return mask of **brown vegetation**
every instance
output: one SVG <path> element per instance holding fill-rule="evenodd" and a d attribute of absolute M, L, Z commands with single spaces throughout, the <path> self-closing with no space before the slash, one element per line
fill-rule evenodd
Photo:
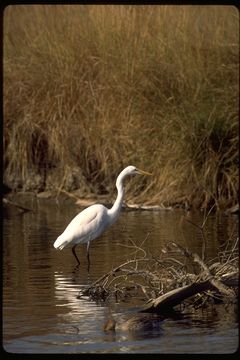
<path fill-rule="evenodd" d="M 217 209 L 237 203 L 238 175 L 239 15 L 237 9 L 231 6 L 172 6 L 146 5 L 142 6 L 122 5 L 13 5 L 6 8 L 4 14 L 4 169 L 4 179 L 13 189 L 36 190 L 53 190 L 58 187 L 70 191 L 80 188 L 82 197 L 91 191 L 97 194 L 113 194 L 116 176 L 124 166 L 132 164 L 152 172 L 154 177 L 147 183 L 132 180 L 127 190 L 128 199 L 138 198 L 139 203 L 158 204 L 181 203 L 205 207 L 215 204 Z"/>

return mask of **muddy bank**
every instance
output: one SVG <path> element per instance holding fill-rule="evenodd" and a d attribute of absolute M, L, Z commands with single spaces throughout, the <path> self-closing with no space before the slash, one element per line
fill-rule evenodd
<path fill-rule="evenodd" d="M 30 191 L 17 190 L 13 190 L 4 184 L 3 187 L 3 207 L 11 207 L 16 209 L 20 212 L 26 212 L 34 210 L 24 205 L 26 196 L 29 198 L 37 198 L 46 201 L 53 198 L 57 199 L 61 198 L 63 201 L 67 199 L 72 202 L 77 206 L 83 208 L 90 206 L 97 203 L 100 203 L 110 208 L 115 200 L 115 198 L 108 195 L 98 195 L 91 193 L 84 192 L 80 189 L 72 191 L 67 191 L 63 189 L 52 189 L 41 191 L 34 190 Z M 204 210 L 201 208 L 196 208 L 195 206 L 185 202 L 176 202 L 170 203 L 166 206 L 162 203 L 160 204 L 146 205 L 142 203 L 124 201 L 122 206 L 125 210 L 132 211 L 130 210 L 153 211 L 172 211 L 176 209 L 183 209 L 187 211 L 194 210 Z M 235 204 L 234 206 L 227 207 L 223 209 L 225 215 L 235 215 L 239 214 L 239 204 Z M 210 211 L 214 211 L 217 209 L 213 206 Z"/>
<path fill-rule="evenodd" d="M 17 194 L 22 195 L 27 194 L 37 198 L 46 199 L 60 196 L 72 199 L 78 206 L 86 207 L 96 203 L 101 203 L 109 207 L 115 200 L 117 192 L 115 185 L 115 179 L 113 180 L 112 185 L 109 190 L 100 181 L 97 186 L 85 177 L 79 168 L 75 167 L 67 172 L 58 169 L 47 171 L 42 171 L 42 174 L 30 170 L 26 178 L 19 174 L 4 174 L 3 193 L 4 196 Z M 126 191 L 126 199 L 123 205 L 125 208 L 132 209 L 151 210 L 155 211 L 162 210 L 172 210 L 176 208 L 182 208 L 186 210 L 194 209 L 205 210 L 212 208 L 214 210 L 221 210 L 228 214 L 232 214 L 239 213 L 239 205 L 234 198 L 230 199 L 221 200 L 221 206 L 202 189 L 198 189 L 193 195 L 189 189 L 189 193 L 185 192 L 185 196 L 181 193 L 175 194 L 174 199 L 167 192 L 165 198 L 161 196 L 150 197 L 146 196 L 142 198 L 141 194 L 132 195 L 131 190 Z"/>

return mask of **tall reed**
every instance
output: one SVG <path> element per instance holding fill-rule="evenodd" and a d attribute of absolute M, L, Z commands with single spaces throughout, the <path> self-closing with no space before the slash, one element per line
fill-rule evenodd
<path fill-rule="evenodd" d="M 15 5 L 6 7 L 4 14 L 4 149 L 5 181 L 18 188 L 43 188 L 66 187 L 70 177 L 76 180 L 74 186 L 100 193 L 113 193 L 115 177 L 124 166 L 132 163 L 154 173 L 147 183 L 132 180 L 128 188 L 128 199 L 154 203 L 188 202 L 197 206 L 209 206 L 214 202 L 219 208 L 237 202 L 238 175 L 239 29 L 239 21 L 237 9 L 231 6 L 111 5 Z M 26 181 L 37 174 L 44 183 Z"/>

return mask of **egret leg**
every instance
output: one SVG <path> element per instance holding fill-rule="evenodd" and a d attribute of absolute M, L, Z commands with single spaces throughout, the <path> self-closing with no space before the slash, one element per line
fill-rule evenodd
<path fill-rule="evenodd" d="M 78 263 L 80 266 L 80 262 L 78 258 L 75 250 L 78 244 L 74 245 L 72 248 L 72 252 Z"/>
<path fill-rule="evenodd" d="M 90 268 L 90 259 L 89 252 L 90 240 L 87 244 L 87 254 L 88 268 L 88 272 Z"/>

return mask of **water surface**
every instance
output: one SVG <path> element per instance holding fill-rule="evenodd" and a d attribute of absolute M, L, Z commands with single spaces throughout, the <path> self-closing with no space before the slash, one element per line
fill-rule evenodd
<path fill-rule="evenodd" d="M 116 318 L 121 318 L 136 311 L 137 299 L 132 299 L 127 303 L 98 304 L 85 298 L 77 299 L 79 291 L 113 268 L 132 257 L 130 246 L 133 242 L 139 245 L 144 241 L 144 247 L 156 256 L 169 241 L 175 241 L 201 254 L 202 244 L 202 235 L 197 227 L 182 221 L 184 210 L 166 211 L 122 211 L 120 218 L 102 237 L 92 243 L 90 248 L 91 264 L 90 273 L 87 272 L 86 247 L 80 245 L 77 249 L 81 263 L 79 271 L 75 271 L 75 260 L 69 248 L 58 252 L 53 246 L 53 242 L 79 210 L 71 201 L 39 199 L 28 196 L 18 196 L 18 202 L 35 210 L 21 215 L 15 208 L 4 209 L 3 237 L 3 345 L 6 352 L 19 353 L 194 353 L 233 353 L 238 347 L 238 331 L 237 318 L 234 309 L 225 309 L 221 305 L 214 313 L 209 311 L 197 313 L 193 316 L 177 320 L 165 319 L 158 331 L 139 336 L 122 332 L 107 334 L 101 329 L 111 312 Z M 205 229 L 207 241 L 206 248 L 207 259 L 216 257 L 219 249 L 237 229 L 237 218 L 233 216 L 211 215 L 208 220 Z M 203 214 L 194 212 L 189 215 L 191 220 L 201 225 L 203 220 Z"/>

